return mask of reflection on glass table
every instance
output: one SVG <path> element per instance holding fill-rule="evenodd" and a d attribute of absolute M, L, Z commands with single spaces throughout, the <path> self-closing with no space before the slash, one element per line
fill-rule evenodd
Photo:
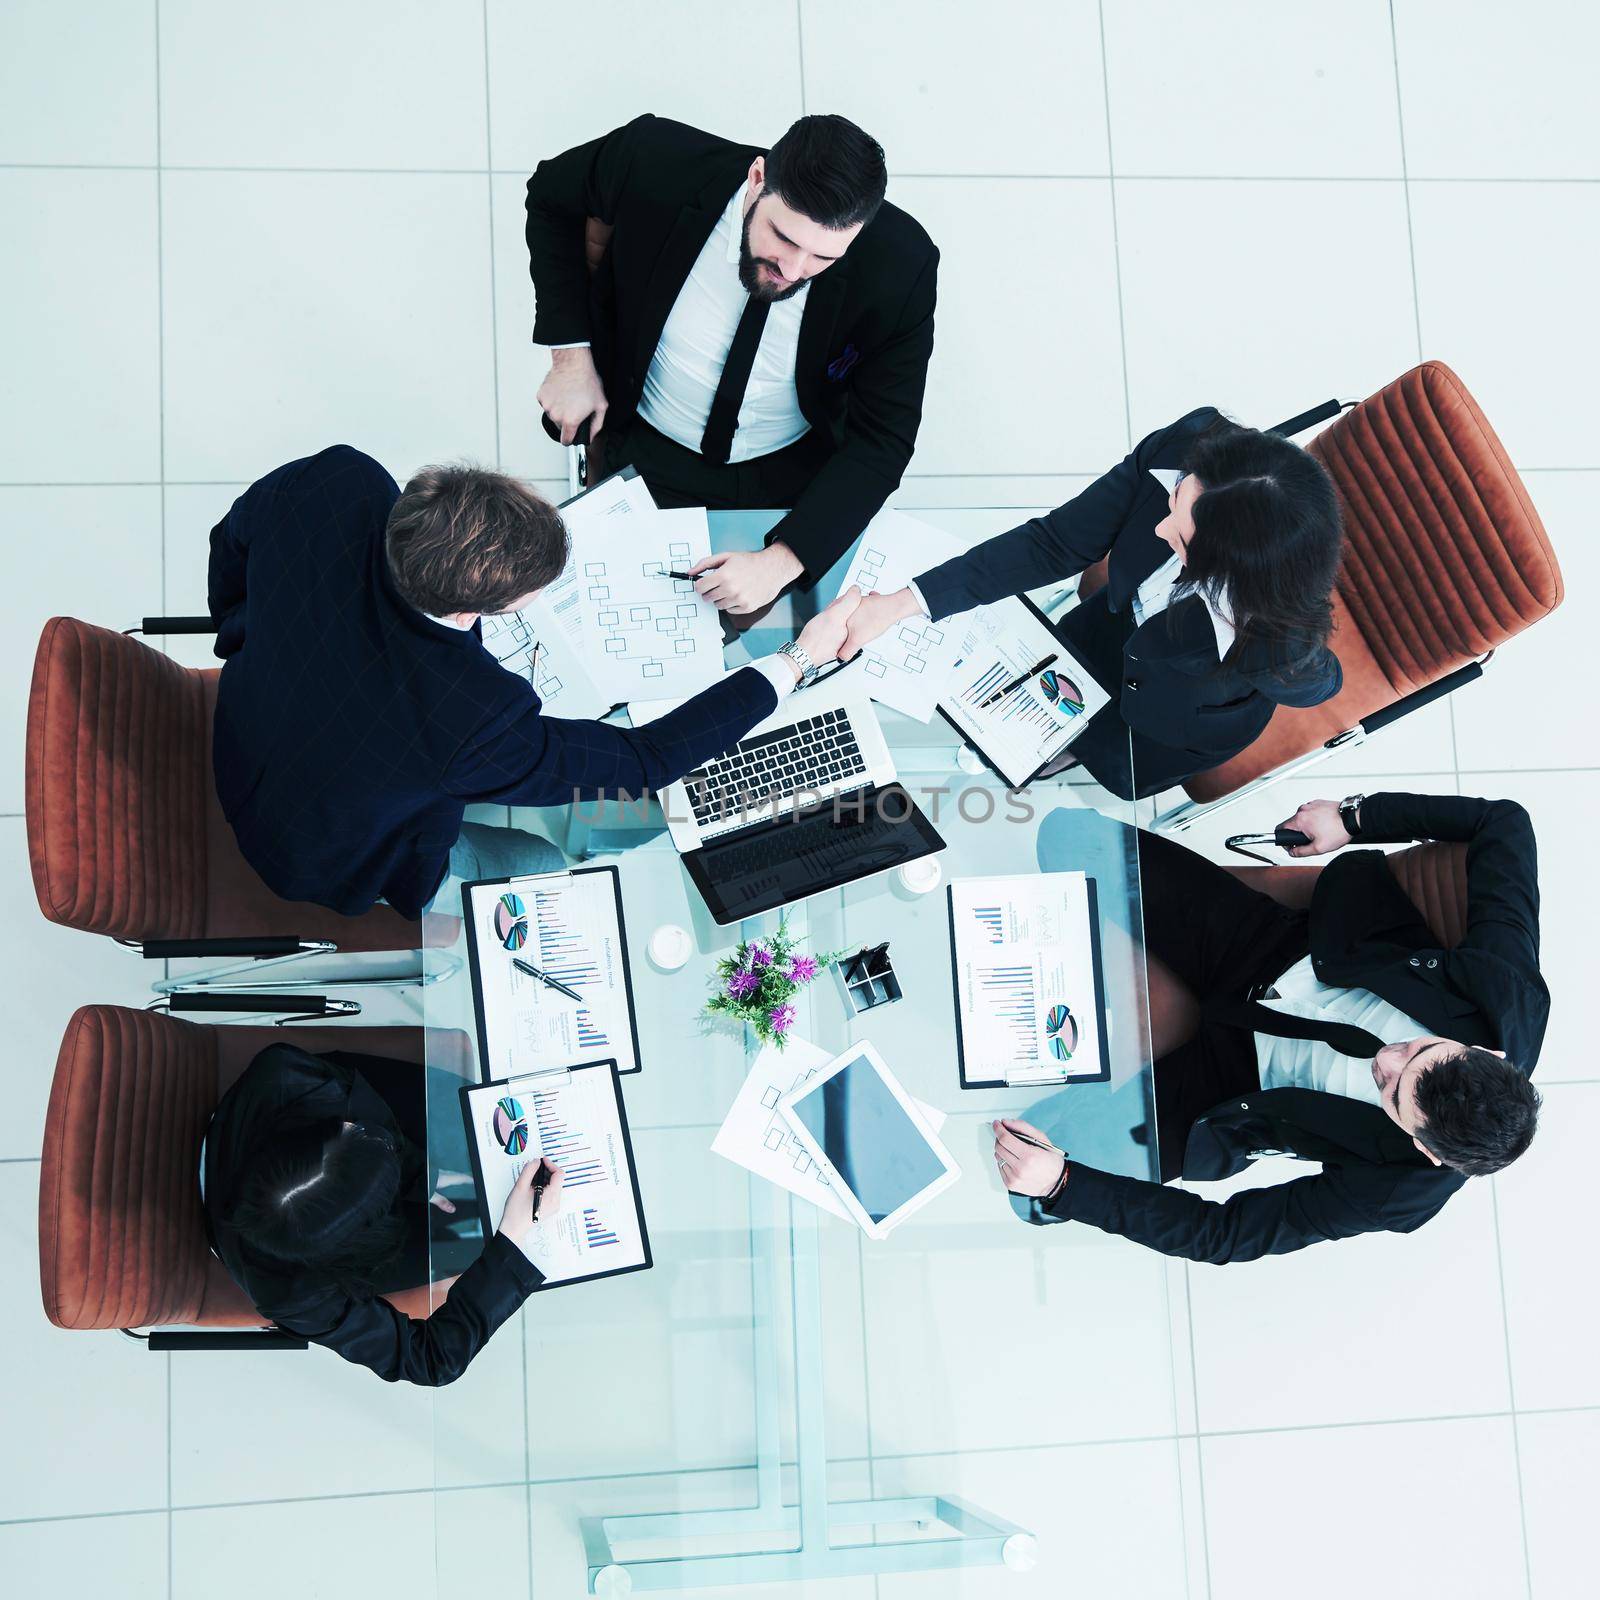
<path fill-rule="evenodd" d="M 658 822 L 578 825 L 562 842 L 618 869 L 640 1035 L 641 1072 L 620 1079 L 654 1263 L 648 1272 L 541 1291 L 460 1383 L 434 1396 L 436 1485 L 523 1484 L 532 1592 L 675 1590 L 1032 1562 L 1044 1528 L 1018 1505 L 960 1493 L 967 1467 L 1006 1450 L 1175 1430 L 1164 1263 L 1114 1248 L 1090 1230 L 1031 1228 L 995 1173 L 988 1122 L 1000 1114 L 1025 1114 L 1102 1169 L 1148 1178 L 1155 1170 L 1135 834 L 1128 809 L 1091 785 L 1048 779 L 1014 795 L 991 773 L 966 771 L 954 729 L 884 711 L 879 717 L 900 777 L 944 837 L 937 884 L 919 893 L 891 871 L 789 905 L 787 927 L 816 958 L 886 948 L 884 1001 L 861 1012 L 830 970 L 801 988 L 786 1054 L 764 1053 L 753 1033 L 704 1018 L 717 958 L 779 926 L 776 911 L 726 928 L 715 924 Z M 962 1088 L 948 885 L 961 878 L 1037 874 L 1042 836 L 1053 861 L 1093 878 L 1106 1023 L 1104 1081 Z M 879 1241 L 865 1236 L 839 1204 L 813 1203 L 818 1174 L 799 1171 L 800 1147 L 782 1147 L 795 1175 L 775 1184 L 710 1148 L 753 1068 L 786 1086 L 857 1041 L 870 1041 L 897 1082 L 937 1126 L 961 1176 Z M 423 990 L 430 1062 L 477 1057 L 472 985 L 465 965 Z M 444 894 L 425 931 L 432 969 L 464 956 L 458 901 Z M 450 1495 L 438 1496 L 440 1591 L 451 1592 Z M 683 929 L 688 959 L 671 968 L 649 954 L 659 929 Z M 713 544 L 761 525 L 752 515 L 713 520 Z M 442 1096 L 430 1108 L 430 1144 L 460 1112 Z M 531 1588 L 518 1538 L 505 1591 Z M 1025 1371 L 1031 1403 L 995 1404 Z M 768 648 L 759 630 L 728 652 Z"/>

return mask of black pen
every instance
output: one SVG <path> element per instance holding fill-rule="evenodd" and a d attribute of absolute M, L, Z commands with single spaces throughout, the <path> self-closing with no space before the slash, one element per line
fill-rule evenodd
<path fill-rule="evenodd" d="M 531 1221 L 537 1221 L 541 1201 L 549 1180 L 549 1164 L 545 1157 L 541 1156 L 533 1187 L 534 1191 L 531 1209 Z"/>
<path fill-rule="evenodd" d="M 1002 1119 L 1003 1130 L 1012 1137 L 1035 1148 L 1050 1150 L 1055 1148 L 1052 1144 L 1035 1139 L 1012 1128 Z"/>
<path fill-rule="evenodd" d="M 666 570 L 654 574 L 676 580 L 682 580 L 693 581 L 698 575 L 686 571 Z"/>
<path fill-rule="evenodd" d="M 1025 684 L 1032 678 L 1040 673 L 1058 659 L 1057 653 L 1052 653 L 1044 658 L 1023 674 L 993 693 L 979 705 L 979 709 L 984 709 Z"/>
<path fill-rule="evenodd" d="M 520 958 L 513 956 L 512 963 L 517 969 L 541 982 L 548 987 L 580 1003 L 584 999 L 581 994 Z"/>

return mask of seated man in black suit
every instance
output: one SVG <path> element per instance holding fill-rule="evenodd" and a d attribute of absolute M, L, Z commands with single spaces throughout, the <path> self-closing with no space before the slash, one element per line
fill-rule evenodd
<path fill-rule="evenodd" d="M 1080 1220 L 1172 1255 L 1219 1264 L 1292 1251 L 1317 1242 L 1373 1231 L 1413 1232 L 1470 1178 L 1499 1170 L 1524 1153 L 1534 1134 L 1539 1098 L 1528 1080 L 1547 1026 L 1549 997 L 1540 973 L 1535 835 L 1525 810 L 1511 801 L 1392 793 L 1304 804 L 1286 824 L 1309 836 L 1295 855 L 1322 854 L 1349 844 L 1434 839 L 1467 843 L 1466 932 L 1455 948 L 1444 949 L 1375 850 L 1343 856 L 1319 875 L 1309 910 L 1291 910 L 1169 839 L 1142 833 L 1139 852 L 1147 948 L 1201 1001 L 1199 1034 L 1154 1063 L 1161 1184 L 1108 1174 L 1074 1161 L 1028 1122 L 996 1122 L 996 1161 L 1009 1190 L 1030 1198 L 1033 1222 Z M 1321 1164 L 1322 1172 L 1215 1201 L 1165 1183 L 1232 1177 L 1260 1154 L 1281 1152 Z M 1048 870 L 1056 855 L 1048 820 L 1040 838 L 1040 862 Z M 1070 1090 L 1061 1110 L 1070 1128 Z"/>
<path fill-rule="evenodd" d="M 214 722 L 213 768 L 219 799 L 247 861 L 275 893 L 356 916 L 381 899 L 409 918 L 418 916 L 451 870 L 458 877 L 552 870 L 562 858 L 546 840 L 462 823 L 467 804 L 566 805 L 579 798 L 658 791 L 741 738 L 819 663 L 834 659 L 857 594 L 853 589 L 809 622 L 796 643 L 729 676 L 642 729 L 545 716 L 530 682 L 508 671 L 482 646 L 478 615 L 520 609 L 566 565 L 568 535 L 557 511 L 519 480 L 468 466 L 424 469 L 401 491 L 382 465 L 346 445 L 278 468 L 246 491 L 212 532 L 208 600 L 223 666 Z"/>
<path fill-rule="evenodd" d="M 528 184 L 527 236 L 537 303 L 534 342 L 552 347 L 552 364 L 537 399 L 565 444 L 586 424 L 599 439 L 604 471 L 634 464 L 660 504 L 792 509 L 770 532 L 763 552 L 714 555 L 701 565 L 700 592 L 734 617 L 761 612 L 786 585 L 813 583 L 845 552 L 900 482 L 915 445 L 932 342 L 938 251 L 915 220 L 884 199 L 887 177 L 882 148 L 857 126 L 838 116 L 802 117 L 766 152 L 646 114 L 616 131 L 540 163 Z M 600 224 L 608 241 L 591 282 L 585 242 L 589 218 Z"/>

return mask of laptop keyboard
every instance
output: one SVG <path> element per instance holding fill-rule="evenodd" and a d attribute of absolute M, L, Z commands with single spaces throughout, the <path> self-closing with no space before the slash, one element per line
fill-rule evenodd
<path fill-rule="evenodd" d="M 800 793 L 828 795 L 866 774 L 866 765 L 846 711 L 837 708 L 742 741 L 731 752 L 704 764 L 683 779 L 697 823 L 704 829 Z"/>

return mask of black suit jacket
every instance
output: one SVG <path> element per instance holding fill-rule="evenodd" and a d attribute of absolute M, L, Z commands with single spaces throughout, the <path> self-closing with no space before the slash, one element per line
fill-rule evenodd
<path fill-rule="evenodd" d="M 621 430 L 633 416 L 661 331 L 700 251 L 760 151 L 648 113 L 607 135 L 539 163 L 527 187 L 527 239 L 536 297 L 535 343 L 564 344 L 589 340 L 608 399 L 606 430 Z M 808 586 L 845 551 L 898 485 L 914 450 L 932 344 L 938 251 L 916 220 L 887 202 L 840 258 L 811 281 L 802 318 L 795 375 L 798 404 L 812 430 L 834 450 L 803 495 L 767 537 L 785 542 L 803 563 Z M 610 244 L 591 284 L 583 252 L 585 221 L 590 215 L 614 227 Z"/>
<path fill-rule="evenodd" d="M 258 1055 L 218 1104 L 207 1131 L 205 1153 L 205 1213 L 214 1248 L 252 1303 L 278 1326 L 331 1349 L 348 1361 L 368 1367 L 384 1379 L 437 1387 L 457 1378 L 492 1334 L 544 1279 L 516 1245 L 494 1233 L 477 1259 L 456 1279 L 443 1302 L 426 1321 L 409 1319 L 381 1298 L 355 1298 L 319 1275 L 256 1254 L 228 1221 L 237 1179 L 288 1129 L 335 1118 L 382 1128 L 396 1138 L 409 1160 L 407 1174 L 426 1228 L 427 1189 L 421 1152 L 407 1146 L 388 1105 L 362 1076 L 359 1056 L 315 1056 L 289 1045 L 273 1045 Z"/>
<path fill-rule="evenodd" d="M 1536 1064 L 1548 1019 L 1549 995 L 1539 970 L 1539 905 L 1535 837 L 1526 811 L 1512 801 L 1393 793 L 1368 796 L 1361 807 L 1362 838 L 1377 844 L 1427 838 L 1467 841 L 1467 933 L 1453 950 L 1442 949 L 1414 904 L 1397 885 L 1380 852 L 1360 851 L 1336 858 L 1319 877 L 1310 911 L 1310 953 L 1315 974 L 1328 985 L 1366 988 L 1413 1017 L 1433 1034 L 1497 1050 L 1527 1072 Z M 1172 1255 L 1219 1264 L 1292 1251 L 1320 1241 L 1374 1231 L 1410 1232 L 1423 1224 L 1468 1180 L 1460 1173 L 1432 1165 L 1381 1108 L 1337 1094 L 1294 1088 L 1255 1091 L 1218 1105 L 1194 1122 L 1185 1151 L 1184 1179 L 1219 1179 L 1239 1172 L 1261 1151 L 1282 1151 L 1324 1164 L 1321 1173 L 1214 1202 L 1196 1194 L 1071 1163 L 1064 1193 L 1047 1212 L 1035 1204 L 1034 1220 L 1081 1220 Z"/>
<path fill-rule="evenodd" d="M 1214 407 L 1203 407 L 1148 436 L 1120 463 L 1063 506 L 997 536 L 921 575 L 916 582 L 934 619 L 1074 576 L 1103 558 L 1109 558 L 1105 601 L 1113 613 L 1124 614 L 1141 583 L 1172 556 L 1170 548 L 1153 530 L 1168 513 L 1168 491 L 1149 469 L 1179 469 L 1192 439 L 1220 415 Z M 1257 642 L 1238 645 L 1219 662 L 1215 632 L 1201 600 L 1191 596 L 1139 626 L 1124 645 L 1119 682 L 1107 682 L 1129 728 L 1160 744 L 1219 759 L 1250 744 L 1269 720 L 1274 705 L 1312 706 L 1332 697 L 1343 684 L 1338 659 L 1324 647 L 1309 664 L 1290 675 L 1271 647 Z"/>
<path fill-rule="evenodd" d="M 642 730 L 545 716 L 529 682 L 503 668 L 481 645 L 481 628 L 463 631 L 429 619 L 399 596 L 387 567 L 385 524 L 400 490 L 382 465 L 346 445 L 281 467 L 246 491 L 212 532 L 208 595 L 223 667 L 214 721 L 213 767 L 218 796 L 246 859 L 276 894 L 359 915 L 381 897 L 404 915 L 416 917 L 442 880 L 467 804 L 565 805 L 581 795 L 655 792 L 734 743 L 776 705 L 772 686 L 758 671 L 739 671 Z"/>

